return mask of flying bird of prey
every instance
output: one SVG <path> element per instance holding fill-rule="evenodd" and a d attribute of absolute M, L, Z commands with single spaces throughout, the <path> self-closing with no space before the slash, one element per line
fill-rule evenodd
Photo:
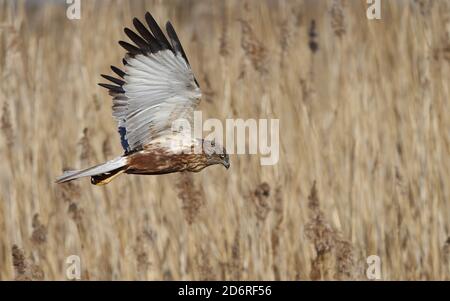
<path fill-rule="evenodd" d="M 84 177 L 91 177 L 91 183 L 97 185 L 107 184 L 121 173 L 131 174 L 154 175 L 185 171 L 198 172 L 210 165 L 221 164 L 228 169 L 230 165 L 229 158 L 224 148 L 213 141 L 185 137 L 181 131 L 173 131 L 172 124 L 175 120 L 183 119 L 193 123 L 193 113 L 200 101 L 201 91 L 179 39 L 171 23 L 167 22 L 166 26 L 167 38 L 151 14 L 147 12 L 144 17 L 148 28 L 136 18 L 132 19 L 136 32 L 128 28 L 123 30 L 134 45 L 124 41 L 118 42 L 127 52 L 123 60 L 124 70 L 111 66 L 112 71 L 119 77 L 101 75 L 112 83 L 99 83 L 99 85 L 107 89 L 113 98 L 113 115 L 117 121 L 121 144 L 124 150 L 124 155 L 102 164 L 82 170 L 66 171 L 56 182 L 61 183 Z M 195 148 L 202 151 L 193 151 Z"/>

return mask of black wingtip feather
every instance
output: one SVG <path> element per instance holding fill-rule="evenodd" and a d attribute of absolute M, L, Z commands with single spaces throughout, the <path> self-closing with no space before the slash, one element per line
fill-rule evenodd
<path fill-rule="evenodd" d="M 157 52 L 162 49 L 159 42 L 158 41 L 147 29 L 137 18 L 133 18 L 133 24 L 136 29 L 139 33 L 145 40 L 148 44 L 150 47 L 152 53 Z"/>
<path fill-rule="evenodd" d="M 128 64 L 127 58 L 142 54 L 146 55 L 149 52 L 156 53 L 162 50 L 169 50 L 176 54 L 179 52 L 189 66 L 189 61 L 174 28 L 170 22 L 166 23 L 167 38 L 153 17 L 149 12 L 145 12 L 145 18 L 148 28 L 137 18 L 133 18 L 133 24 L 136 29 L 137 33 L 129 28 L 124 29 L 125 33 L 136 46 L 124 41 L 119 41 L 119 43 L 128 53 L 122 61 L 124 66 Z M 122 78 L 125 76 L 125 72 L 115 67 L 111 67 L 114 72 Z"/>
<path fill-rule="evenodd" d="M 149 12 L 145 12 L 145 19 L 149 29 L 137 18 L 133 18 L 133 24 L 138 34 L 129 28 L 124 28 L 125 33 L 136 46 L 124 41 L 119 41 L 119 43 L 124 49 L 128 51 L 128 54 L 132 57 L 139 54 L 156 53 L 159 51 L 168 49 L 176 54 L 180 53 L 185 60 L 189 64 L 186 54 L 178 37 L 174 28 L 170 22 L 166 23 L 167 38 L 153 17 Z M 122 60 L 125 66 L 127 64 L 126 60 Z"/>
<path fill-rule="evenodd" d="M 151 51 L 151 48 L 149 44 L 143 39 L 129 28 L 124 28 L 124 31 L 131 41 L 135 43 L 139 48 L 145 52 Z"/>
<path fill-rule="evenodd" d="M 159 26 L 153 17 L 149 12 L 146 12 L 145 17 L 146 22 L 154 36 L 156 38 L 163 49 L 169 49 L 173 51 L 173 49 L 171 45 L 164 34 Z"/>
<path fill-rule="evenodd" d="M 110 92 L 119 93 L 125 93 L 125 92 L 122 87 L 109 84 L 102 83 L 98 83 L 98 85 L 109 90 Z"/>
<path fill-rule="evenodd" d="M 143 51 L 135 46 L 124 41 L 119 41 L 119 44 L 132 55 L 136 55 L 144 53 L 143 52 Z"/>
<path fill-rule="evenodd" d="M 124 78 L 124 77 L 126 74 L 126 73 L 117 67 L 113 66 L 110 66 L 112 71 L 118 75 L 119 77 Z"/>
<path fill-rule="evenodd" d="M 175 51 L 181 53 L 181 54 L 188 64 L 189 64 L 189 62 L 183 48 L 181 43 L 177 35 L 175 30 L 170 21 L 169 20 L 166 24 L 166 30 L 169 37 L 172 43 L 172 45 Z"/>
<path fill-rule="evenodd" d="M 125 83 L 125 81 L 118 79 L 108 75 L 102 74 L 101 75 L 102 77 L 120 86 L 124 85 Z"/>

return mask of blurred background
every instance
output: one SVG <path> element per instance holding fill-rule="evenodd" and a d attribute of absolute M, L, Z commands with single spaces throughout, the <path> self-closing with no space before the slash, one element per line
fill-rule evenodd
<path fill-rule="evenodd" d="M 66 1 L 0 1 L 0 279 L 66 280 L 67 256 L 80 256 L 81 279 L 100 280 L 229 280 L 366 279 L 367 256 L 380 256 L 382 279 L 450 279 L 450 80 L 450 1 L 382 1 L 380 21 L 366 19 L 367 1 L 325 0 L 269 1 L 257 0 L 81 1 L 81 19 L 68 20 Z M 197 174 L 177 174 L 158 176 L 123 176 L 103 187 L 92 186 L 88 179 L 57 186 L 53 181 L 66 168 L 83 168 L 113 158 L 122 152 L 111 110 L 111 97 L 96 84 L 112 65 L 120 65 L 124 51 L 116 42 L 126 38 L 122 28 L 132 26 L 132 17 L 142 18 L 149 10 L 160 24 L 172 20 L 204 94 L 200 107 L 204 118 L 278 118 L 280 122 L 280 160 L 275 166 L 260 166 L 258 155 L 231 155 L 231 168 L 210 167 Z"/>

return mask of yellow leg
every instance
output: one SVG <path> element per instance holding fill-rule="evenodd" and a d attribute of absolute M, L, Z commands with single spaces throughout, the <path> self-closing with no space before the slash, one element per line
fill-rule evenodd
<path fill-rule="evenodd" d="M 117 172 L 108 177 L 105 178 L 97 182 L 95 182 L 92 180 L 91 179 L 92 184 L 99 186 L 102 186 L 107 184 L 117 177 L 119 175 L 125 171 L 123 170 L 121 170 Z"/>

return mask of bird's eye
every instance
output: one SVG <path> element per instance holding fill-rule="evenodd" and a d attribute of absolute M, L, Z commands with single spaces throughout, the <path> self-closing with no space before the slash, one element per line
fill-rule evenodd
<path fill-rule="evenodd" d="M 220 154 L 220 159 L 224 159 L 225 157 L 225 155 L 224 154 Z"/>

